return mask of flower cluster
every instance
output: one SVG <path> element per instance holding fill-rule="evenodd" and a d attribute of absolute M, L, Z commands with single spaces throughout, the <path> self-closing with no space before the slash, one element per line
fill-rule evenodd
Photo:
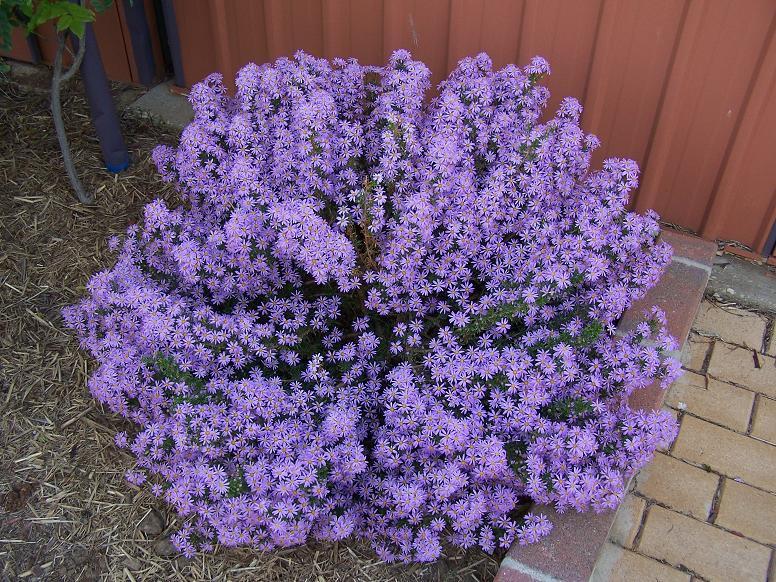
<path fill-rule="evenodd" d="M 631 409 L 628 395 L 658 379 L 666 386 L 679 373 L 662 313 L 654 309 L 633 332 L 616 331 L 621 314 L 657 282 L 672 253 L 659 239 L 657 215 L 627 212 L 628 193 L 638 184 L 635 162 L 610 158 L 598 172 L 588 169 L 597 140 L 580 129 L 581 105 L 567 98 L 550 122 L 539 122 L 549 92 L 537 82 L 550 71 L 544 59 L 495 71 L 486 54 L 462 60 L 429 101 L 429 69 L 399 50 L 384 67 L 364 67 L 353 60 L 324 61 L 304 54 L 263 66 L 248 65 L 237 74 L 235 96 L 229 96 L 219 75 L 211 75 L 190 92 L 195 115 L 176 148 L 158 147 L 153 154 L 163 178 L 177 184 L 186 203 L 172 210 L 159 200 L 146 205 L 143 224 L 129 228 L 114 267 L 91 278 L 88 297 L 65 312 L 66 321 L 99 364 L 89 383 L 95 398 L 138 425 L 135 435 L 118 434 L 116 443 L 132 450 L 138 465 L 128 476 L 174 506 L 186 523 L 173 539 L 184 555 L 221 545 L 272 548 L 356 536 L 369 540 L 383 560 L 428 561 L 439 557 L 444 544 L 494 549 L 539 540 L 553 527 L 544 515 L 529 513 L 531 502 L 580 511 L 616 507 L 628 478 L 676 434 L 670 414 Z"/>

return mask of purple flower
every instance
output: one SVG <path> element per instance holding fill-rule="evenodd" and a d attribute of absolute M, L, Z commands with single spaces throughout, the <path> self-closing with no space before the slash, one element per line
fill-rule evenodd
<path fill-rule="evenodd" d="M 432 561 L 450 544 L 486 550 L 539 541 L 553 528 L 543 514 L 516 518 L 527 499 L 564 511 L 612 508 L 621 500 L 628 478 L 677 435 L 671 415 L 631 409 L 628 396 L 658 379 L 665 386 L 680 373 L 663 313 L 652 309 L 632 333 L 616 335 L 618 318 L 657 282 L 672 254 L 659 239 L 658 215 L 627 212 L 628 193 L 637 186 L 638 168 L 633 161 L 613 158 L 591 171 L 591 154 L 599 140 L 580 129 L 581 104 L 566 98 L 550 121 L 539 122 L 550 93 L 538 83 L 550 68 L 543 59 L 495 70 L 486 54 L 462 60 L 429 99 L 430 70 L 404 50 L 395 52 L 384 67 L 363 66 L 354 60 L 325 61 L 302 53 L 264 65 L 247 65 L 237 74 L 235 95 L 230 97 L 219 75 L 211 75 L 190 91 L 195 117 L 176 147 L 158 146 L 152 155 L 163 179 L 176 184 L 185 204 L 171 209 L 160 199 L 145 206 L 143 224 L 129 227 L 112 268 L 92 276 L 85 299 L 64 311 L 65 320 L 99 365 L 88 382 L 95 398 L 136 425 L 131 435 L 117 433 L 115 443 L 132 451 L 137 465 L 126 477 L 174 506 L 185 524 L 172 540 L 187 557 L 220 544 L 268 549 L 354 536 L 368 540 L 384 560 Z"/>

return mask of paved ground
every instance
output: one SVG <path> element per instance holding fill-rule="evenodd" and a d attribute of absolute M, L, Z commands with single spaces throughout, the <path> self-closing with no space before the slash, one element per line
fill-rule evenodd
<path fill-rule="evenodd" d="M 755 313 L 720 307 L 706 301 L 701 305 L 683 354 L 684 376 L 669 389 L 665 403 L 678 417 L 681 427 L 678 439 L 635 477 L 631 492 L 619 510 L 608 543 L 602 551 L 591 580 L 621 581 L 776 581 L 776 379 L 776 341 L 770 320 Z"/>

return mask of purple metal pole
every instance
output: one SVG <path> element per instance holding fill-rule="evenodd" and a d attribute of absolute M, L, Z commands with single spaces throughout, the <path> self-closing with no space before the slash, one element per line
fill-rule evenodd
<path fill-rule="evenodd" d="M 105 74 L 98 44 L 91 25 L 87 23 L 85 32 L 86 50 L 80 71 L 90 109 L 91 118 L 99 140 L 106 169 L 110 172 L 118 173 L 128 168 L 130 164 L 129 154 L 121 132 L 118 116 L 112 98 L 107 78 Z M 77 50 L 78 38 L 72 35 L 73 44 Z"/>
<path fill-rule="evenodd" d="M 141 0 L 124 0 L 124 13 L 126 17 L 126 23 L 129 31 L 140 83 L 146 86 L 151 86 L 155 79 L 155 64 L 150 33 L 145 10 L 145 3 Z"/>
<path fill-rule="evenodd" d="M 183 70 L 182 55 L 175 11 L 173 0 L 161 0 L 161 4 L 163 17 L 167 39 L 175 80 L 175 84 L 180 87 L 186 86 Z"/>

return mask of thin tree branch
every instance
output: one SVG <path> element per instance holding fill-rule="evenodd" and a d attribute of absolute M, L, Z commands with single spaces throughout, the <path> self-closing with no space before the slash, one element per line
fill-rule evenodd
<path fill-rule="evenodd" d="M 84 37 L 78 41 L 78 49 L 74 58 L 73 62 L 68 70 L 61 75 L 60 83 L 65 83 L 79 70 L 85 54 L 86 42 L 86 36 L 84 33 Z M 61 45 L 66 46 L 66 42 L 62 42 Z M 60 34 L 63 38 L 67 38 L 65 36 Z"/>
<path fill-rule="evenodd" d="M 71 67 L 63 73 L 62 68 L 62 61 L 66 40 L 66 33 L 58 33 L 58 44 L 54 62 L 51 92 L 51 107 L 54 124 L 66 171 L 73 189 L 79 201 L 85 204 L 92 204 L 94 200 L 92 195 L 86 192 L 78 176 L 73 160 L 62 117 L 61 98 L 61 86 L 72 77 L 79 68 L 85 54 L 86 42 L 86 37 L 80 40 L 77 54 Z"/>

